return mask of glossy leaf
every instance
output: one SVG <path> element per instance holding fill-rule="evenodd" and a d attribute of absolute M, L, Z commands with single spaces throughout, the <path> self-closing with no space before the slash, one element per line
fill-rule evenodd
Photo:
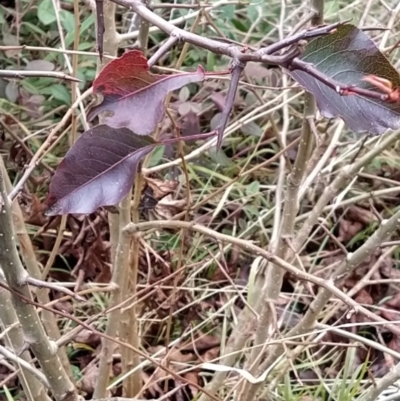
<path fill-rule="evenodd" d="M 391 82 L 394 88 L 400 87 L 400 77 L 398 73 L 388 60 L 379 50 L 371 39 L 363 32 L 351 24 L 345 24 L 338 27 L 335 32 L 311 41 L 307 46 L 305 52 L 300 58 L 304 61 L 311 64 L 320 72 L 344 86 L 354 85 L 360 88 L 377 91 L 377 86 L 365 79 L 366 76 L 372 75 Z M 400 127 L 400 103 L 371 98 L 349 92 L 346 96 L 329 87 L 306 72 L 301 70 L 288 71 L 298 83 L 315 96 L 317 104 L 323 116 L 328 118 L 341 117 L 350 129 L 358 133 L 367 132 L 375 134 L 381 134 L 389 128 L 396 129 Z"/>
<path fill-rule="evenodd" d="M 105 117 L 104 122 L 114 128 L 126 127 L 139 135 L 148 135 L 152 133 L 164 115 L 164 100 L 169 92 L 180 88 L 187 84 L 204 80 L 205 72 L 200 65 L 196 72 L 161 75 L 151 73 L 146 60 L 140 51 L 133 50 L 112 61 L 106 65 L 94 82 L 93 91 L 104 96 L 103 102 L 89 113 L 90 120 L 99 114 L 106 111 L 113 115 Z"/>
<path fill-rule="evenodd" d="M 84 133 L 72 147 L 58 167 L 50 185 L 46 214 L 50 216 L 69 213 L 86 214 L 94 212 L 98 207 L 115 205 L 123 199 L 131 189 L 140 160 L 158 144 L 149 137 L 142 137 L 135 135 L 127 128 L 114 129 L 106 125 L 98 125 Z"/>

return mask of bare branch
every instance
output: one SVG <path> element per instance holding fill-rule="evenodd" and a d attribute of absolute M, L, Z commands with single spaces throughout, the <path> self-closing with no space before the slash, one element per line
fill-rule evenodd
<path fill-rule="evenodd" d="M 80 79 L 73 77 L 61 72 L 53 71 L 43 72 L 45 71 L 36 71 L 14 70 L 0 70 L 0 77 L 5 78 L 22 79 L 30 77 L 41 77 L 56 78 L 69 81 L 76 82 L 82 82 Z"/>
<path fill-rule="evenodd" d="M 235 60 L 233 62 L 232 75 L 227 96 L 224 108 L 222 112 L 221 119 L 219 123 L 218 131 L 217 136 L 217 149 L 220 149 L 222 143 L 224 131 L 226 126 L 233 107 L 236 94 L 241 74 L 242 74 L 245 64 Z"/>
<path fill-rule="evenodd" d="M 20 365 L 22 368 L 29 372 L 38 379 L 41 383 L 45 385 L 45 387 L 50 388 L 49 382 L 43 373 L 36 369 L 32 364 L 21 358 L 5 348 L 4 346 L 0 345 L 0 354 L 3 355 L 3 356 L 16 364 L 16 366 Z"/>
<path fill-rule="evenodd" d="M 275 264 L 285 271 L 289 272 L 299 279 L 311 282 L 323 288 L 332 295 L 336 296 L 350 307 L 355 309 L 358 312 L 364 314 L 374 321 L 378 321 L 385 324 L 385 328 L 400 336 L 400 328 L 395 325 L 371 312 L 367 309 L 361 306 L 335 286 L 333 280 L 322 279 L 297 268 L 284 260 L 248 241 L 220 233 L 196 223 L 182 221 L 164 220 L 156 220 L 154 221 L 142 222 L 137 224 L 131 223 L 124 229 L 124 232 L 131 235 L 154 228 L 163 229 L 186 229 L 198 232 L 203 234 L 218 241 L 230 243 L 251 252 L 255 255 L 260 256 Z M 373 236 L 379 235 L 379 238 L 386 238 L 388 232 L 393 232 L 393 223 L 400 214 L 399 212 L 391 218 L 387 225 L 382 226 L 384 231 L 378 230 L 380 234 L 376 233 Z M 358 256 L 355 262 L 349 257 L 344 263 L 360 263 Z M 369 247 L 367 252 L 370 252 Z"/>
<path fill-rule="evenodd" d="M 179 34 L 176 34 L 173 32 L 166 42 L 160 47 L 148 61 L 148 66 L 151 67 L 165 54 L 180 40 Z"/>
<path fill-rule="evenodd" d="M 95 0 L 96 10 L 96 14 L 97 22 L 96 26 L 97 30 L 97 49 L 99 54 L 100 62 L 102 62 L 103 54 L 104 50 L 103 47 L 103 43 L 104 37 L 103 39 L 105 29 L 104 24 L 104 1 L 102 0 Z"/>
<path fill-rule="evenodd" d="M 272 55 L 268 48 L 264 48 L 256 51 L 244 52 L 242 47 L 198 35 L 176 27 L 150 10 L 141 2 L 137 0 L 111 0 L 116 3 L 131 10 L 150 23 L 169 35 L 178 35 L 184 41 L 211 51 L 216 54 L 222 54 L 244 63 L 251 61 L 256 61 L 274 65 L 285 66 L 289 61 L 287 57 L 280 55 Z M 307 30 L 295 35 L 293 39 L 286 39 L 279 45 L 277 44 L 271 49 L 275 51 L 275 46 L 278 46 L 278 50 L 284 48 L 301 40 L 322 35 L 328 33 L 341 24 L 335 23 L 318 29 L 317 33 L 313 34 L 312 30 Z"/>
<path fill-rule="evenodd" d="M 19 359 L 23 359 L 31 368 L 33 362 L 29 351 L 25 350 L 26 346 L 22 329 L 15 310 L 12 304 L 10 291 L 0 288 L 0 302 L 1 306 L 0 311 L 0 321 L 2 330 L 1 337 L 0 337 L 8 349 L 14 351 L 14 355 L 18 355 Z M 47 389 L 39 380 L 16 361 L 15 366 L 18 370 L 18 375 L 22 386 L 29 401 L 51 401 L 47 394 Z"/>
<path fill-rule="evenodd" d="M 381 393 L 400 379 L 400 363 L 398 363 L 392 370 L 383 377 L 377 380 L 362 396 L 358 397 L 356 401 L 374 401 L 378 399 Z M 398 396 L 395 398 L 398 399 Z"/>
<path fill-rule="evenodd" d="M 155 400 L 147 400 L 134 398 L 116 397 L 113 397 L 109 398 L 93 399 L 90 401 L 157 401 Z"/>
<path fill-rule="evenodd" d="M 63 293 L 66 294 L 79 301 L 85 301 L 85 298 L 82 297 L 76 294 L 72 291 L 67 288 L 57 285 L 58 284 L 48 282 L 34 278 L 30 277 L 27 277 L 26 282 L 31 285 L 40 288 L 46 288 L 55 290 Z"/>
<path fill-rule="evenodd" d="M 344 24 L 349 21 L 345 21 L 327 25 L 310 28 L 295 34 L 268 46 L 257 51 L 257 53 L 262 54 L 272 54 L 283 49 L 293 45 L 301 41 L 306 40 L 312 39 L 317 37 L 329 35 L 331 33 L 333 33 L 336 28 Z M 313 12 L 312 16 L 316 15 Z"/>

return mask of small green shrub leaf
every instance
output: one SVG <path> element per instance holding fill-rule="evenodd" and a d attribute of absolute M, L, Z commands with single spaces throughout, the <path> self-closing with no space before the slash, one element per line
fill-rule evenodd
<path fill-rule="evenodd" d="M 42 24 L 47 25 L 48 25 L 56 21 L 56 16 L 55 14 L 53 5 L 51 0 L 42 0 L 39 5 L 37 10 L 37 14 L 38 18 Z"/>

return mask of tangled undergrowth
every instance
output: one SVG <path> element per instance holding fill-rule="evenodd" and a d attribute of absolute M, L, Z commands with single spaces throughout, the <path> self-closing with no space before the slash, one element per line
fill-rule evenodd
<path fill-rule="evenodd" d="M 72 1 L 30 1 L 0 3 L 1 42 L 0 69 L 61 71 L 82 79 L 74 93 L 69 82 L 35 76 L 21 80 L 0 79 L 1 150 L 11 182 L 15 185 L 49 134 L 56 129 L 54 140 L 37 165 L 18 197 L 37 260 L 49 281 L 83 295 L 80 301 L 53 288 L 50 292 L 51 306 L 65 315 L 57 317 L 59 329 L 64 337 L 77 325 L 65 313 L 87 322 L 96 315 L 95 329 L 103 333 L 108 317 L 102 313 L 109 306 L 113 248 L 108 219 L 120 213 L 116 207 L 102 208 L 88 216 L 48 217 L 44 214 L 50 178 L 74 140 L 89 127 L 85 116 L 96 100 L 89 93 L 99 63 L 95 45 L 95 18 L 89 3 L 81 6 L 77 17 Z M 222 151 L 209 150 L 180 165 L 180 150 L 186 155 L 200 147 L 200 142 L 185 142 L 180 149 L 174 146 L 159 146 L 144 160 L 140 220 L 187 220 L 268 249 L 276 236 L 276 209 L 283 203 L 279 193 L 283 186 L 282 165 L 290 169 L 296 158 L 303 116 L 303 90 L 279 69 L 249 62 L 241 79 Z M 152 230 L 141 235 L 137 292 L 126 307 L 136 306 L 142 352 L 165 364 L 182 379 L 174 377 L 148 361 L 142 365 L 143 399 L 192 400 L 215 373 L 203 363 L 217 363 L 242 309 L 260 295 L 255 278 L 265 273 L 264 259 L 236 245 L 222 243 L 197 232 L 174 229 Z M 324 309 L 308 343 L 303 337 L 286 340 L 294 356 L 274 370 L 262 400 L 353 400 L 369 388 L 369 384 L 389 373 L 400 358 L 399 336 L 333 296 Z M 368 241 L 381 222 L 400 210 L 399 141 L 395 141 L 371 160 L 326 207 L 294 264 L 303 270 L 327 281 L 333 269 Z M 234 1 L 210 2 L 201 13 L 195 3 L 191 9 L 164 7 L 161 2 L 152 5 L 163 17 L 199 34 L 256 47 L 280 39 L 298 25 L 306 11 L 306 3 L 294 1 L 244 5 Z M 336 286 L 359 304 L 396 325 L 400 319 L 400 238 L 398 230 L 349 274 L 339 277 Z M 317 143 L 305 176 L 310 176 L 329 147 L 333 149 L 313 184 L 300 186 L 302 197 L 295 227 L 299 227 L 313 210 L 317 201 L 343 168 L 379 145 L 386 136 L 362 138 L 348 131 L 340 121 L 316 117 Z M 173 93 L 158 133 L 188 135 L 216 129 L 227 97 L 228 78 L 209 78 L 200 86 L 193 83 Z M 332 1 L 326 1 L 324 20 L 329 23 L 348 19 L 365 30 L 399 70 L 400 9 L 396 1 Z M 96 385 L 102 338 L 95 332 L 84 329 L 65 346 L 75 382 L 81 394 L 90 400 Z M 318 286 L 286 273 L 276 309 L 276 325 L 285 333 L 300 321 L 318 292 Z M 209 71 L 226 70 L 230 60 L 180 42 L 158 62 L 157 71 L 191 70 L 200 63 Z M 8 361 L 0 365 L 1 399 L 25 399 L 20 383 Z M 121 8 L 116 15 L 120 38 L 119 55 L 135 45 L 135 17 Z M 122 353 L 127 352 L 119 347 L 114 351 L 110 387 L 112 395 L 121 396 Z M 243 374 L 234 368 L 225 381 L 221 393 L 229 400 Z M 149 32 L 149 55 L 154 53 L 167 36 L 155 30 Z M 253 350 L 250 341 L 239 353 L 238 368 Z M 81 99 L 76 112 L 59 125 L 75 99 Z M 292 345 L 307 343 L 297 356 Z M 392 385 L 381 396 L 388 397 L 397 390 Z M 160 169 L 171 160 L 179 160 L 172 167 Z M 80 23 L 77 39 L 76 16 Z"/>

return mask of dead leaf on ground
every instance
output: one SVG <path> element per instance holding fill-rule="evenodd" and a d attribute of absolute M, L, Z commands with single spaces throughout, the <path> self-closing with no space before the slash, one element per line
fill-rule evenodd
<path fill-rule="evenodd" d="M 379 267 L 379 271 L 383 277 L 388 278 L 399 279 L 400 277 L 400 270 L 397 269 L 393 267 L 393 258 L 391 257 L 386 257 Z"/>
<path fill-rule="evenodd" d="M 192 341 L 181 348 L 182 351 L 188 351 L 195 352 L 199 353 L 215 347 L 220 345 L 221 341 L 220 338 L 210 335 L 201 335 L 201 336 L 193 340 Z"/>
<path fill-rule="evenodd" d="M 377 216 L 371 211 L 361 207 L 355 206 L 353 205 L 348 208 L 346 215 L 347 219 L 351 221 L 356 221 L 363 224 L 364 225 L 368 225 L 374 222 L 378 222 L 379 221 Z"/>
<path fill-rule="evenodd" d="M 74 338 L 75 343 L 80 343 L 89 345 L 94 348 L 98 346 L 99 345 L 101 340 L 99 335 L 98 334 L 93 332 L 86 329 L 84 329 L 78 333 Z"/>
<path fill-rule="evenodd" d="M 386 302 L 381 306 L 381 311 L 380 315 L 386 319 L 391 321 L 400 319 L 400 293 L 397 293 L 393 298 Z"/>
<path fill-rule="evenodd" d="M 148 375 L 147 373 L 143 372 L 142 373 L 142 379 L 146 386 L 148 391 L 152 397 L 152 398 L 156 398 L 158 394 L 162 394 L 163 392 L 160 386 L 156 383 L 155 382 L 154 378 L 151 378 L 152 375 Z"/>
<path fill-rule="evenodd" d="M 395 309 L 400 310 L 400 293 L 397 293 L 396 295 L 385 303 L 385 306 L 390 307 Z"/>
<path fill-rule="evenodd" d="M 394 335 L 393 335 L 392 339 L 387 343 L 387 347 L 397 352 L 400 352 L 400 338 L 398 336 Z"/>
<path fill-rule="evenodd" d="M 152 189 L 153 193 L 153 197 L 158 200 L 159 199 L 161 199 L 167 195 L 168 195 L 175 191 L 179 183 L 176 181 L 166 181 L 154 178 L 149 177 L 145 177 L 145 180 L 148 186 Z"/>
<path fill-rule="evenodd" d="M 342 218 L 339 223 L 339 232 L 338 241 L 343 242 L 341 243 L 346 243 L 350 240 L 363 229 L 363 224 L 359 222 L 355 221 L 350 221 L 343 218 Z"/>
<path fill-rule="evenodd" d="M 180 349 L 173 349 L 168 351 L 167 354 L 166 354 L 164 349 L 163 353 L 158 357 L 162 359 L 166 357 L 167 357 L 168 360 L 172 362 L 179 362 L 183 363 L 187 362 L 192 361 L 196 358 L 194 354 L 192 353 L 187 353 L 183 354 Z M 148 351 L 150 354 L 154 354 L 165 348 L 162 346 L 156 346 L 154 347 L 150 347 Z"/>
<path fill-rule="evenodd" d="M 72 314 L 74 312 L 74 308 L 71 302 L 67 301 L 59 301 L 53 305 L 54 308 L 64 313 Z"/>
<path fill-rule="evenodd" d="M 190 382 L 199 385 L 200 383 L 198 372 L 194 371 L 193 371 L 185 374 L 183 377 Z M 196 398 L 195 397 L 198 393 L 198 389 L 194 386 L 190 384 L 188 386 L 192 394 L 192 398 Z"/>
<path fill-rule="evenodd" d="M 81 390 L 85 392 L 90 394 L 93 393 L 95 387 L 97 383 L 99 370 L 97 366 L 95 364 L 91 364 L 87 369 L 82 378 L 81 383 Z"/>
<path fill-rule="evenodd" d="M 48 219 L 44 215 L 45 206 L 35 194 L 23 194 L 21 201 L 21 209 L 23 209 L 24 219 L 27 224 L 35 225 L 39 227 L 43 226 L 47 223 Z"/>
<path fill-rule="evenodd" d="M 168 220 L 180 212 L 185 208 L 186 204 L 186 199 L 176 200 L 173 199 L 171 195 L 168 195 L 159 201 L 155 209 L 155 210 L 159 216 Z"/>
<path fill-rule="evenodd" d="M 215 360 L 219 356 L 220 352 L 220 348 L 219 346 L 210 349 L 204 353 L 201 357 L 201 361 L 204 362 L 210 362 Z"/>
<path fill-rule="evenodd" d="M 373 305 L 374 303 L 372 298 L 370 294 L 364 289 L 362 289 L 357 295 L 355 298 L 355 302 L 356 300 L 359 304 L 366 305 Z"/>

